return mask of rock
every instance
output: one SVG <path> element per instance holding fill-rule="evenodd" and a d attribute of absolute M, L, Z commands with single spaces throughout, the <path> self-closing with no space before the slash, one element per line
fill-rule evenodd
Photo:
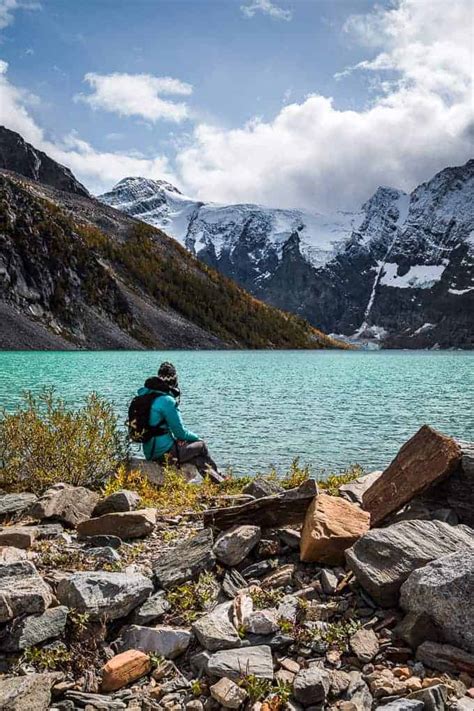
<path fill-rule="evenodd" d="M 372 696 L 366 683 L 359 672 L 353 671 L 349 673 L 350 680 L 348 688 L 344 694 L 344 698 L 351 704 L 352 711 L 366 711 L 372 708 Z"/>
<path fill-rule="evenodd" d="M 460 464 L 462 453 L 460 445 L 453 439 L 442 434 L 425 424 L 409 441 L 405 443 L 389 466 L 380 477 L 376 479 L 363 495 L 363 508 L 370 513 L 372 526 L 376 526 L 391 514 L 396 512 L 415 497 L 423 492 L 436 482 L 453 473 Z"/>
<path fill-rule="evenodd" d="M 77 528 L 79 538 L 101 535 L 114 535 L 124 539 L 129 539 L 140 538 L 146 536 L 152 532 L 156 524 L 156 509 L 149 508 L 135 511 L 128 511 L 115 513 L 111 513 L 84 521 Z"/>
<path fill-rule="evenodd" d="M 231 599 L 235 598 L 239 591 L 248 586 L 244 577 L 235 569 L 231 570 L 226 570 L 222 584 L 222 591 L 227 597 Z"/>
<path fill-rule="evenodd" d="M 317 666 L 313 665 L 298 672 L 295 678 L 293 688 L 293 694 L 296 700 L 303 704 L 306 708 L 311 705 L 324 705 L 330 688 L 330 677 L 329 673 Z"/>
<path fill-rule="evenodd" d="M 276 570 L 270 572 L 264 576 L 260 584 L 263 589 L 269 589 L 277 587 L 283 587 L 291 584 L 295 570 L 295 564 L 288 564 L 280 567 Z"/>
<path fill-rule="evenodd" d="M 329 672 L 330 678 L 330 692 L 331 696 L 336 697 L 340 696 L 348 689 L 351 679 L 350 675 L 346 672 L 341 670 L 332 670 Z"/>
<path fill-rule="evenodd" d="M 49 540 L 58 538 L 64 535 L 65 533 L 63 526 L 59 523 L 47 523 L 45 524 L 40 524 L 32 526 L 28 526 L 27 528 L 31 528 L 35 531 L 36 539 L 39 540 Z"/>
<path fill-rule="evenodd" d="M 151 671 L 151 661 L 148 655 L 138 650 L 127 650 L 109 660 L 102 669 L 102 674 L 101 691 L 105 692 L 109 692 L 117 690 L 146 675 Z"/>
<path fill-rule="evenodd" d="M 420 690 L 410 694 L 409 700 L 414 700 L 422 702 L 424 711 L 445 711 L 447 700 L 448 702 L 448 688 L 443 684 L 438 684 L 425 689 Z"/>
<path fill-rule="evenodd" d="M 273 661 L 270 647 L 266 645 L 227 650 L 217 651 L 210 656 L 207 665 L 207 672 L 210 676 L 221 677 L 228 677 L 234 680 L 238 680 L 243 675 L 253 675 L 259 678 L 269 679 L 273 679 Z"/>
<path fill-rule="evenodd" d="M 254 634 L 267 635 L 279 630 L 278 620 L 276 610 L 270 609 L 263 609 L 261 610 L 255 610 L 247 616 L 244 623 L 247 631 Z"/>
<path fill-rule="evenodd" d="M 154 571 L 155 577 L 159 586 L 166 589 L 174 587 L 191 579 L 196 578 L 204 571 L 213 569 L 215 565 L 215 556 L 213 550 L 213 538 L 211 529 L 204 529 L 192 538 L 187 540 L 166 552 L 155 562 Z"/>
<path fill-rule="evenodd" d="M 0 530 L 0 546 L 10 546 L 22 549 L 27 549 L 31 547 L 36 537 L 36 529 L 23 526 L 7 526 Z"/>
<path fill-rule="evenodd" d="M 106 547 L 90 548 L 86 549 L 87 556 L 109 562 L 117 562 L 121 560 L 121 556 L 115 549 L 111 547 L 105 546 Z"/>
<path fill-rule="evenodd" d="M 364 475 L 346 484 L 341 485 L 339 488 L 339 495 L 343 498 L 362 507 L 363 496 L 366 491 L 383 473 L 381 470 L 377 470 Z"/>
<path fill-rule="evenodd" d="M 138 625 L 145 625 L 158 619 L 164 615 L 171 607 L 171 606 L 167 599 L 164 591 L 159 591 L 151 596 L 139 607 L 133 612 L 133 622 Z"/>
<path fill-rule="evenodd" d="M 193 626 L 193 630 L 202 646 L 209 651 L 215 651 L 234 648 L 241 646 L 241 640 L 237 631 L 231 621 L 231 612 L 233 608 L 233 602 L 226 602 L 219 605 L 196 621 Z"/>
<path fill-rule="evenodd" d="M 450 645 L 427 641 L 419 646 L 416 653 L 416 657 L 417 661 L 421 662 L 426 666 L 444 672 L 455 673 L 464 672 L 470 675 L 474 675 L 474 655 Z"/>
<path fill-rule="evenodd" d="M 23 650 L 59 636 L 63 634 L 67 622 L 68 608 L 64 606 L 57 606 L 59 607 L 50 608 L 41 613 L 15 619 L 6 631 L 6 637 L 0 641 L 0 650 L 8 652 L 12 652 Z"/>
<path fill-rule="evenodd" d="M 96 572 L 79 572 L 61 580 L 57 587 L 57 596 L 61 603 L 82 612 L 87 612 L 92 620 L 98 620 L 105 616 L 110 620 L 124 617 L 148 597 L 154 588 L 151 582 L 147 577 L 140 574 L 112 573 L 98 571 Z"/>
<path fill-rule="evenodd" d="M 463 525 L 453 526 L 437 521 L 404 521 L 382 529 L 373 529 L 362 536 L 353 547 L 346 552 L 346 558 L 349 566 L 364 589 L 383 607 L 397 606 L 400 587 L 414 570 L 427 564 L 432 560 L 454 552 L 459 549 L 474 547 L 474 531 Z"/>
<path fill-rule="evenodd" d="M 243 493 L 250 495 L 256 499 L 258 499 L 276 494 L 282 493 L 284 489 L 277 481 L 266 479 L 262 477 L 256 477 L 242 489 Z"/>
<path fill-rule="evenodd" d="M 51 689 L 53 685 L 58 679 L 58 673 L 34 673 L 24 676 L 17 676 L 8 678 L 0 677 L 0 709 L 3 711 L 45 711 L 49 708 L 51 699 Z"/>
<path fill-rule="evenodd" d="M 337 565 L 344 563 L 344 551 L 351 546 L 369 529 L 370 519 L 369 515 L 356 506 L 339 497 L 333 497 L 326 494 L 319 494 L 312 502 L 307 511 L 301 536 L 300 559 L 305 562 L 319 562 Z"/>
<path fill-rule="evenodd" d="M 424 707 L 423 702 L 402 698 L 404 699 L 397 699 L 388 703 L 389 704 L 379 705 L 378 708 L 381 711 L 423 711 Z"/>
<path fill-rule="evenodd" d="M 26 614 L 43 613 L 53 600 L 51 588 L 44 582 L 31 561 L 21 560 L 17 562 L 0 564 L 0 624 L 16 617 Z"/>
<path fill-rule="evenodd" d="M 164 479 L 163 467 L 158 462 L 150 461 L 140 458 L 132 458 L 129 459 L 128 468 L 129 472 L 138 472 L 152 484 L 157 487 L 162 486 Z"/>
<path fill-rule="evenodd" d="M 0 549 L 0 563 L 8 563 L 8 564 L 22 560 L 27 560 L 27 554 L 26 550 L 13 547 L 9 546 L 2 546 Z"/>
<path fill-rule="evenodd" d="M 136 492 L 127 490 L 121 490 L 111 494 L 97 503 L 92 513 L 92 517 L 98 517 L 110 513 L 132 511 L 136 509 L 140 501 L 140 497 Z"/>
<path fill-rule="evenodd" d="M 300 608 L 300 600 L 296 596 L 292 595 L 286 595 L 278 604 L 276 612 L 277 621 L 282 619 L 296 624 L 297 615 Z"/>
<path fill-rule="evenodd" d="M 84 708 L 84 711 L 121 711 L 127 708 L 126 704 L 119 698 L 112 698 L 106 695 L 70 690 L 65 693 L 65 699 L 74 701 L 74 709 Z"/>
<path fill-rule="evenodd" d="M 76 527 L 82 522 L 89 518 L 99 498 L 99 494 L 91 491 L 84 487 L 76 487 L 66 484 L 57 484 L 46 491 L 31 508 L 29 512 L 32 517 L 40 520 L 51 519 L 60 522 L 69 527 Z"/>
<path fill-rule="evenodd" d="M 301 532 L 290 528 L 285 528 L 277 530 L 277 532 L 282 543 L 288 547 L 293 550 L 299 550 L 300 546 L 301 536 Z"/>
<path fill-rule="evenodd" d="M 426 613 L 440 629 L 444 640 L 474 653 L 474 625 L 466 624 L 466 620 L 474 620 L 474 546 L 469 550 L 462 550 L 429 563 L 425 566 L 414 571 L 401 588 L 400 603 L 405 610 L 417 613 Z"/>
<path fill-rule="evenodd" d="M 335 593 L 338 583 L 338 578 L 336 574 L 332 570 L 328 569 L 324 569 L 321 571 L 321 575 L 320 579 L 323 590 L 326 595 L 332 595 Z"/>
<path fill-rule="evenodd" d="M 434 641 L 438 641 L 439 637 L 439 630 L 427 613 L 408 613 L 394 630 L 395 637 L 401 639 L 415 649 L 423 642 L 427 640 Z"/>
<path fill-rule="evenodd" d="M 183 653 L 189 645 L 192 635 L 189 629 L 184 628 L 159 625 L 155 627 L 150 627 L 134 625 L 130 625 L 122 631 L 121 640 L 121 648 L 125 650 L 134 649 L 149 653 L 153 653 L 162 656 L 166 659 L 174 659 Z"/>
<path fill-rule="evenodd" d="M 237 709 L 243 704 L 247 697 L 247 692 L 230 679 L 225 677 L 223 677 L 216 683 L 210 687 L 211 696 L 225 708 Z"/>
<path fill-rule="evenodd" d="M 29 493 L 14 493 L 8 494 L 0 495 L 0 521 L 6 521 L 23 514 L 34 504 L 37 499 L 36 495 Z"/>
<path fill-rule="evenodd" d="M 118 536 L 112 535 L 96 535 L 92 536 L 82 537 L 81 540 L 84 545 L 88 547 L 94 548 L 101 547 L 108 547 L 116 549 L 120 548 L 122 544 L 122 540 Z"/>
<path fill-rule="evenodd" d="M 248 554 L 260 540 L 261 532 L 259 526 L 243 525 L 239 526 L 235 526 L 220 534 L 217 539 L 213 549 L 215 555 L 218 561 L 230 567 L 237 565 L 246 558 Z"/>
<path fill-rule="evenodd" d="M 378 639 L 375 633 L 372 629 L 367 629 L 361 628 L 350 638 L 350 646 L 352 651 L 361 662 L 368 663 L 372 661 L 379 651 L 379 644 Z"/>

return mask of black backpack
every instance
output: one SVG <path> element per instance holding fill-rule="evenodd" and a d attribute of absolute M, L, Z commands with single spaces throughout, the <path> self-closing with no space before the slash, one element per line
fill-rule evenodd
<path fill-rule="evenodd" d="M 166 425 L 162 422 L 154 426 L 150 426 L 149 422 L 151 406 L 156 398 L 161 396 L 161 393 L 153 392 L 140 395 L 138 395 L 133 398 L 130 404 L 128 412 L 128 422 L 127 420 L 129 438 L 134 443 L 146 443 L 153 437 L 165 434 L 169 431 Z"/>

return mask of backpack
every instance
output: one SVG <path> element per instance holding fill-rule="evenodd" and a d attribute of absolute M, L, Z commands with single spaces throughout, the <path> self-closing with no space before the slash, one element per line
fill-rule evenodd
<path fill-rule="evenodd" d="M 146 443 L 153 437 L 162 435 L 168 433 L 168 427 L 162 422 L 154 426 L 149 424 L 151 406 L 156 398 L 161 396 L 161 393 L 152 392 L 141 395 L 138 395 L 133 398 L 129 406 L 127 423 L 129 439 L 134 443 Z"/>

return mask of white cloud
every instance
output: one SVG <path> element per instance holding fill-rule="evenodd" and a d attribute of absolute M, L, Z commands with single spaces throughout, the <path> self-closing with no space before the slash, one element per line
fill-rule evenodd
<path fill-rule="evenodd" d="M 92 90 L 90 94 L 79 94 L 76 99 L 86 102 L 94 109 L 100 109 L 118 114 L 122 116 L 138 116 L 148 121 L 155 122 L 162 119 L 176 122 L 180 122 L 189 117 L 189 110 L 185 103 L 172 101 L 162 98 L 163 95 L 188 96 L 192 93 L 192 86 L 179 80 L 169 77 L 159 77 L 148 74 L 136 74 L 116 73 L 105 75 L 94 73 L 87 73 L 83 80 L 88 83 Z"/>
<path fill-rule="evenodd" d="M 371 73 L 377 79 L 378 95 L 370 105 L 361 110 L 339 110 L 331 98 L 315 94 L 298 103 L 286 105 L 272 121 L 253 120 L 241 128 L 230 130 L 206 123 L 196 126 L 191 144 L 178 154 L 177 163 L 182 183 L 187 191 L 202 199 L 221 201 L 257 201 L 273 205 L 294 206 L 323 210 L 336 206 L 357 207 L 382 183 L 410 189 L 446 166 L 465 162 L 472 155 L 472 86 L 470 73 L 472 65 L 471 0 L 453 0 L 448 4 L 439 1 L 400 0 L 388 9 L 378 9 L 366 16 L 353 16 L 346 22 L 345 29 L 370 48 L 370 56 L 358 65 L 357 70 Z"/>
<path fill-rule="evenodd" d="M 269 16 L 274 19 L 288 21 L 292 20 L 292 14 L 291 10 L 281 8 L 270 0 L 253 0 L 247 5 L 242 5 L 241 10 L 245 17 L 249 18 L 253 18 L 256 13 L 261 12 L 261 13 Z"/>
<path fill-rule="evenodd" d="M 36 10 L 41 8 L 40 3 L 32 0 L 0 0 L 0 30 L 3 29 L 12 23 L 14 18 L 14 12 L 21 9 L 28 10 Z"/>

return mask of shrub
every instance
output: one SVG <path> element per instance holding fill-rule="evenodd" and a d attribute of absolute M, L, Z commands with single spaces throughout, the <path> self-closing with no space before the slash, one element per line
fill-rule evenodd
<path fill-rule="evenodd" d="M 110 404 L 93 393 L 88 396 L 83 406 L 74 410 L 69 409 L 62 399 L 55 396 L 53 389 L 45 389 L 37 396 L 29 392 L 24 395 L 24 402 L 13 412 L 2 411 L 0 418 L 0 487 L 7 490 L 28 491 L 40 494 L 52 484 L 59 482 L 85 486 L 94 489 L 99 488 L 110 474 L 126 456 L 127 448 L 125 439 L 117 427 L 117 419 Z"/>

